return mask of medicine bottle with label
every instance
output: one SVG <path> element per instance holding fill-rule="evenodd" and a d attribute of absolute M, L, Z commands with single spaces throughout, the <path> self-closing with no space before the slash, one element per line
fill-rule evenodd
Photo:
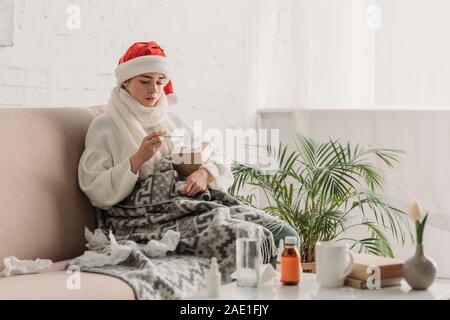
<path fill-rule="evenodd" d="M 300 278 L 300 254 L 296 246 L 297 242 L 297 238 L 293 236 L 287 236 L 284 241 L 285 247 L 281 256 L 281 281 L 283 285 L 298 285 Z"/>

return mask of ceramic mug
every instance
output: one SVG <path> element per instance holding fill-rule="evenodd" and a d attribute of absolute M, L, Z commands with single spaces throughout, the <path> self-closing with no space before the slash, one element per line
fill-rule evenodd
<path fill-rule="evenodd" d="M 330 288 L 340 287 L 344 285 L 345 278 L 351 273 L 354 266 L 354 256 L 346 244 L 330 241 L 324 242 L 316 242 L 315 249 L 317 279 L 321 287 Z"/>

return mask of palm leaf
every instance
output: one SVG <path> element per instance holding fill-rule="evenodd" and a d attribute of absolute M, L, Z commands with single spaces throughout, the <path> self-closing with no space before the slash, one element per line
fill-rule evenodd
<path fill-rule="evenodd" d="M 262 191 L 269 205 L 261 209 L 284 220 L 297 230 L 301 238 L 302 259 L 314 259 L 314 246 L 316 241 L 335 239 L 352 227 L 359 226 L 366 228 L 369 236 L 362 239 L 347 239 L 360 250 L 380 255 L 393 256 L 393 251 L 386 234 L 390 234 L 399 242 L 403 244 L 408 236 L 413 240 L 406 214 L 392 205 L 377 192 L 381 191 L 385 181 L 381 169 L 375 165 L 374 160 L 380 159 L 382 164 L 390 168 L 400 161 L 401 150 L 367 148 L 357 145 L 353 146 L 348 142 L 342 144 L 339 140 L 329 139 L 325 143 L 297 133 L 294 136 L 295 149 L 291 151 L 281 144 L 276 147 L 266 146 L 268 154 L 278 161 L 278 169 L 268 174 L 255 167 L 240 163 L 233 163 L 232 170 L 235 180 L 229 190 L 230 194 L 250 205 L 254 205 L 258 192 Z M 239 196 L 245 186 L 251 186 L 253 194 L 244 196 Z"/>

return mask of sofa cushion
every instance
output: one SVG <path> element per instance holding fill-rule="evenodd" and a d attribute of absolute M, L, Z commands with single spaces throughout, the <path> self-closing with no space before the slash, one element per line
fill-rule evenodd
<path fill-rule="evenodd" d="M 36 274 L 18 275 L 4 278 L 0 278 L 0 300 L 7 299 L 112 299 L 122 299 L 126 300 L 135 299 L 133 289 L 125 282 L 117 278 L 101 274 L 81 272 L 76 274 L 67 272 L 64 268 L 66 261 L 60 261 L 53 264 L 51 268 L 47 269 L 41 273 Z M 75 278 L 79 276 L 79 281 Z M 79 283 L 79 290 L 77 285 Z"/>
<path fill-rule="evenodd" d="M 83 228 L 87 226 L 92 229 L 95 225 L 95 211 L 88 199 L 79 187 L 77 170 L 79 160 L 84 149 L 85 136 L 89 125 L 93 118 L 105 110 L 104 106 L 81 108 L 0 108 L 0 144 L 2 151 L 0 163 L 0 270 L 3 269 L 3 257 L 13 255 L 20 259 L 48 258 L 57 261 L 75 257 L 83 253 L 85 242 Z"/>

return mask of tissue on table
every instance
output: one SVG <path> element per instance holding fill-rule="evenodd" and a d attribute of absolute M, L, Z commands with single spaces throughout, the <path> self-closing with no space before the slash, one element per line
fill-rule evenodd
<path fill-rule="evenodd" d="M 271 286 L 276 285 L 279 283 L 280 277 L 280 273 L 274 269 L 272 265 L 269 263 L 265 264 L 260 265 L 259 270 L 259 277 L 258 286 Z M 237 279 L 237 271 L 236 271 L 231 274 L 231 278 L 236 279 Z"/>

